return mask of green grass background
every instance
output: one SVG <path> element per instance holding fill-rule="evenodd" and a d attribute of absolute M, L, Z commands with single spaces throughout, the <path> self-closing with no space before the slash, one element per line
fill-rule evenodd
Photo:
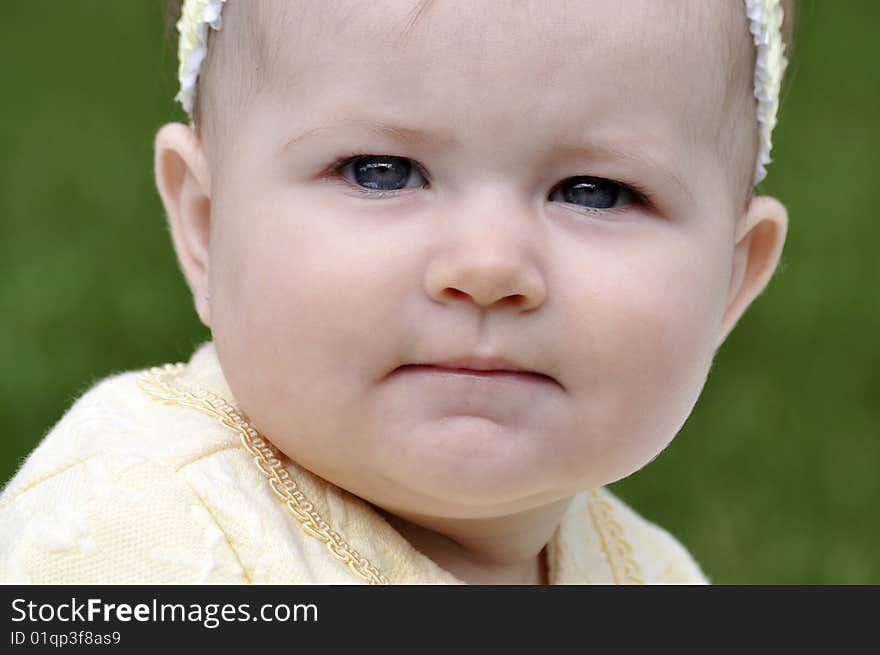
<path fill-rule="evenodd" d="M 774 161 L 761 191 L 778 197 L 789 207 L 791 227 L 780 271 L 723 345 L 697 408 L 671 446 L 648 467 L 611 488 L 634 507 L 681 538 L 715 583 L 880 583 L 880 289 L 878 190 L 880 167 L 880 53 L 876 39 L 880 2 L 849 0 L 844 3 L 801 1 L 796 54 L 774 137 Z M 27 454 L 81 392 L 109 373 L 184 359 L 210 333 L 199 323 L 175 259 L 152 177 L 152 137 L 161 123 L 182 118 L 172 101 L 176 88 L 174 51 L 164 44 L 161 1 L 4 2 L 0 31 L 0 72 L 4 100 L 0 106 L 0 310 L 0 420 L 0 483 L 9 479 Z"/>

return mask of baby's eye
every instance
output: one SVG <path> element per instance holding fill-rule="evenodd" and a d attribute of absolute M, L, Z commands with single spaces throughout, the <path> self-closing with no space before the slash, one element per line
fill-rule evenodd
<path fill-rule="evenodd" d="M 399 190 L 411 186 L 421 187 L 425 186 L 426 182 L 416 167 L 412 165 L 409 159 L 396 156 L 356 155 L 341 162 L 335 169 L 340 175 L 354 184 L 378 192 Z M 407 185 L 414 172 L 417 180 L 422 180 L 414 185 Z M 350 170 L 349 174 L 345 173 Z"/>
<path fill-rule="evenodd" d="M 558 186 L 550 195 L 550 201 L 559 198 L 563 202 L 579 205 L 589 209 L 608 209 L 629 204 L 638 199 L 638 193 L 625 185 L 603 178 L 588 176 L 579 176 L 568 179 Z"/>

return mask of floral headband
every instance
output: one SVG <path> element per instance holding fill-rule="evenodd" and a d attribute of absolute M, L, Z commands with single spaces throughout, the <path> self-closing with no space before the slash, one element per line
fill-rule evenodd
<path fill-rule="evenodd" d="M 772 132 L 776 124 L 781 82 L 788 61 L 784 55 L 784 46 L 781 31 L 784 16 L 780 0 L 744 0 L 746 14 L 749 20 L 749 29 L 757 50 L 754 80 L 754 92 L 757 102 L 757 117 L 760 135 L 760 146 L 755 167 L 754 186 L 762 181 L 767 173 L 765 166 L 772 161 L 770 157 Z M 183 0 L 182 15 L 176 26 L 180 34 L 179 49 L 179 74 L 180 90 L 175 99 L 179 101 L 191 119 L 196 84 L 201 66 L 207 53 L 208 27 L 219 31 L 222 25 L 221 14 L 225 0 Z"/>

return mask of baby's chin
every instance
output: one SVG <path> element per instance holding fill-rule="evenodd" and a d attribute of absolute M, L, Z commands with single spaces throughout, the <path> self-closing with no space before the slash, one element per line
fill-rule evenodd
<path fill-rule="evenodd" d="M 387 485 L 365 489 L 357 495 L 374 505 L 398 516 L 453 520 L 475 520 L 507 517 L 537 509 L 573 495 L 577 492 L 564 493 L 557 489 L 550 491 L 530 493 L 520 481 L 499 480 L 486 475 L 475 477 L 428 474 L 415 479 L 402 479 L 395 477 Z"/>
<path fill-rule="evenodd" d="M 551 435 L 497 424 L 488 419 L 474 416 L 453 416 L 438 422 L 429 422 L 399 430 L 387 425 L 381 434 L 366 430 L 360 432 L 361 456 L 349 459 L 344 469 L 333 463 L 333 470 L 315 471 L 335 484 L 393 513 L 463 519 L 473 519 L 506 516 L 536 508 L 572 495 L 593 480 L 582 471 L 572 471 L 553 454 L 562 449 L 552 447 Z"/>

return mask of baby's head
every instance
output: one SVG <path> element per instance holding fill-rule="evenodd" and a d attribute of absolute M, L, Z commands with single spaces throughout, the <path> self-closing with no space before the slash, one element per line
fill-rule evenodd
<path fill-rule="evenodd" d="M 211 329 L 221 364 L 237 402 L 266 436 L 300 465 L 389 511 L 429 526 L 443 520 L 510 516 L 557 504 L 577 492 L 621 479 L 652 460 L 679 431 L 702 390 L 717 348 L 770 278 L 780 257 L 787 226 L 786 209 L 774 198 L 752 196 L 760 136 L 753 85 L 756 51 L 742 2 L 582 0 L 536 1 L 403 0 L 303 2 L 227 0 L 221 30 L 212 32 L 193 110 L 197 128 L 168 124 L 157 135 L 156 174 L 178 254 L 202 321 Z M 468 374 L 439 367 L 522 369 L 529 374 Z"/>

